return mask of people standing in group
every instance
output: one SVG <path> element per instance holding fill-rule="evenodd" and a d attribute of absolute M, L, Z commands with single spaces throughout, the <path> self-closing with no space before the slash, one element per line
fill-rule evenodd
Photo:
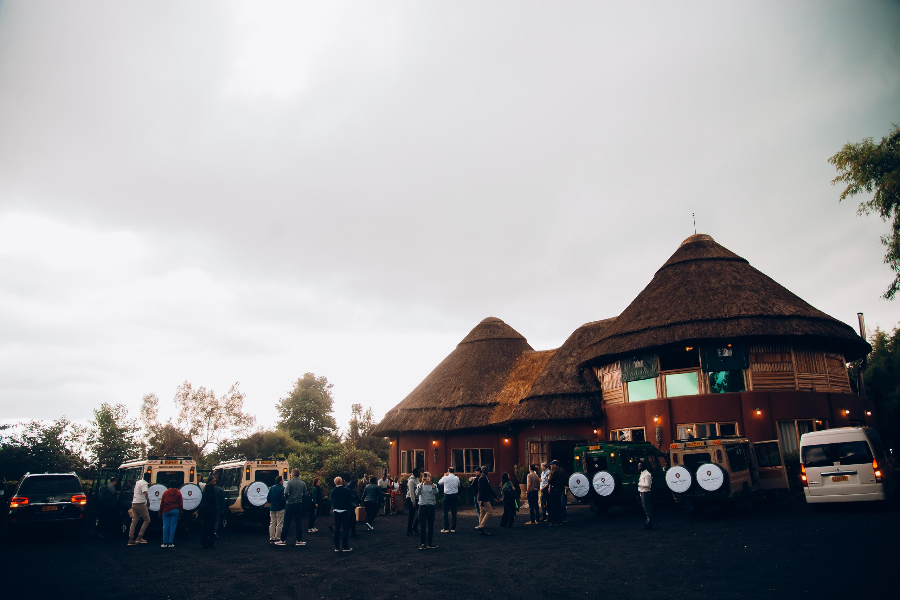
<path fill-rule="evenodd" d="M 455 473 L 454 467 L 450 467 L 446 473 L 441 478 L 438 483 L 443 488 L 443 528 L 440 533 L 455 532 L 457 520 L 457 512 L 460 484 L 460 479 Z M 452 523 L 450 518 L 452 515 Z"/>
<path fill-rule="evenodd" d="M 269 504 L 270 515 L 269 536 L 269 543 L 274 544 L 281 539 L 286 504 L 285 499 L 285 494 L 282 476 L 277 476 L 274 483 L 268 492 L 267 501 Z"/>
<path fill-rule="evenodd" d="M 549 483 L 550 471 L 548 463 L 542 461 L 541 466 L 540 502 L 542 511 L 541 521 L 548 521 L 549 517 L 549 497 L 550 493 Z"/>
<path fill-rule="evenodd" d="M 217 518 L 217 501 L 216 497 L 217 477 L 213 474 L 208 477 L 205 487 L 203 489 L 199 510 L 201 522 L 201 546 L 205 548 L 213 548 L 215 540 L 214 533 L 215 522 Z"/>
<path fill-rule="evenodd" d="M 303 500 L 307 493 L 307 489 L 306 485 L 299 476 L 299 469 L 292 469 L 292 478 L 285 484 L 284 488 L 286 503 L 285 508 L 284 523 L 280 539 L 275 545 L 285 546 L 290 533 L 291 524 L 293 523 L 295 531 L 295 546 L 303 546 L 306 544 L 302 539 L 302 520 Z"/>
<path fill-rule="evenodd" d="M 422 483 L 416 487 L 416 495 L 418 503 L 418 508 L 420 531 L 420 545 L 419 550 L 431 549 L 436 547 L 433 542 L 434 525 L 437 494 L 439 490 L 438 486 L 433 483 L 430 473 L 425 472 Z"/>
<path fill-rule="evenodd" d="M 564 492 L 567 482 L 565 473 L 556 460 L 550 462 L 551 472 L 549 478 L 549 498 L 548 503 L 550 522 L 550 526 L 558 526 L 562 525 L 563 517 L 562 495 Z"/>
<path fill-rule="evenodd" d="M 406 507 L 409 512 L 407 526 L 407 536 L 411 536 L 419 533 L 418 504 L 416 493 L 416 488 L 419 484 L 420 469 L 414 467 L 412 476 L 407 481 Z"/>
<path fill-rule="evenodd" d="M 162 520 L 163 534 L 161 547 L 174 547 L 174 539 L 180 514 L 183 510 L 183 497 L 178 488 L 178 481 L 174 479 L 169 481 L 167 490 L 162 494 L 159 511 Z"/>
<path fill-rule="evenodd" d="M 355 519 L 353 495 L 350 489 L 345 486 L 341 477 L 335 477 L 334 486 L 330 494 L 330 500 L 333 516 L 333 539 L 335 552 L 349 552 L 353 550 L 349 545 L 350 522 Z"/>
<path fill-rule="evenodd" d="M 127 544 L 129 546 L 147 543 L 143 536 L 150 523 L 150 517 L 148 509 L 149 503 L 149 495 L 148 491 L 151 474 L 147 472 L 135 483 L 132 502 L 132 520 L 129 531 L 129 538 Z M 138 522 L 142 520 L 143 522 L 139 531 L 135 537 Z"/>
<path fill-rule="evenodd" d="M 487 519 L 492 515 L 492 501 L 496 500 L 496 496 L 492 488 L 487 475 L 484 471 L 482 467 L 476 467 L 475 470 L 477 478 L 477 500 L 480 508 L 478 529 L 481 536 L 491 535 L 486 530 Z"/>
<path fill-rule="evenodd" d="M 653 519 L 651 497 L 652 475 L 649 470 L 647 462 L 641 461 L 638 467 L 640 473 L 638 485 L 638 490 L 640 495 L 641 505 L 644 511 L 646 519 L 642 529 L 648 530 L 653 529 Z"/>
<path fill-rule="evenodd" d="M 536 464 L 531 464 L 526 480 L 526 491 L 529 508 L 529 512 L 530 520 L 525 524 L 537 524 L 541 518 L 540 509 L 539 493 L 541 486 L 541 479 L 538 473 L 538 468 Z"/>
<path fill-rule="evenodd" d="M 501 494 L 504 509 L 501 518 L 500 526 L 509 528 L 513 527 L 515 516 L 518 509 L 517 502 L 518 498 L 518 494 L 515 487 L 512 483 L 509 473 L 505 472 L 501 476 Z"/>
<path fill-rule="evenodd" d="M 315 526 L 317 515 L 322 499 L 322 490 L 319 478 L 314 478 L 310 492 L 309 515 L 307 533 L 315 533 L 319 531 Z"/>
<path fill-rule="evenodd" d="M 369 483 L 364 489 L 363 494 L 363 503 L 366 513 L 366 525 L 369 531 L 374 530 L 374 521 L 377 515 L 380 504 L 383 498 L 382 488 L 378 485 L 378 481 L 374 476 L 370 478 Z"/>

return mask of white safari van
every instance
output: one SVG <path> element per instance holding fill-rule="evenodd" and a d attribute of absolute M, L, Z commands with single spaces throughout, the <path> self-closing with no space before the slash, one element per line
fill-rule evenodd
<path fill-rule="evenodd" d="M 277 477 L 281 475 L 286 482 L 288 478 L 288 462 L 282 458 L 259 458 L 234 460 L 216 465 L 213 469 L 219 484 L 223 488 L 227 510 L 223 518 L 223 527 L 234 525 L 241 521 L 255 521 L 265 524 L 269 523 L 269 515 L 267 497 L 269 488 L 274 484 Z"/>
<path fill-rule="evenodd" d="M 885 452 L 881 439 L 876 430 L 870 427 L 847 427 L 810 432 L 802 435 L 800 445 L 801 478 L 807 503 L 849 502 L 885 500 L 897 491 L 897 475 L 893 465 Z"/>

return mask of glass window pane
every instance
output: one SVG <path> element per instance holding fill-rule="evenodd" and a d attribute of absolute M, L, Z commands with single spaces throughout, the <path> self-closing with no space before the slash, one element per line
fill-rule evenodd
<path fill-rule="evenodd" d="M 494 453 L 493 449 L 481 449 L 481 460 L 486 471 L 486 472 L 490 473 L 494 471 Z"/>
<path fill-rule="evenodd" d="M 451 459 L 453 468 L 454 468 L 456 472 L 466 472 L 464 467 L 463 450 L 461 449 L 453 449 L 451 452 Z"/>
<path fill-rule="evenodd" d="M 693 426 L 683 425 L 678 427 L 678 439 L 688 439 L 693 437 Z"/>
<path fill-rule="evenodd" d="M 415 460 L 416 462 L 415 466 L 421 470 L 425 468 L 424 450 L 416 450 L 415 453 Z"/>
<path fill-rule="evenodd" d="M 794 421 L 778 421 L 778 434 L 784 454 L 790 454 L 798 452 L 799 447 L 797 435 L 796 434 Z"/>
<path fill-rule="evenodd" d="M 474 468 L 479 465 L 479 458 L 477 449 L 465 449 L 465 460 L 466 472 L 470 473 L 474 472 Z"/>
<path fill-rule="evenodd" d="M 637 428 L 631 430 L 631 440 L 637 442 L 641 442 L 645 441 L 645 433 L 643 428 Z"/>
<path fill-rule="evenodd" d="M 808 432 L 813 431 L 813 421 L 809 420 L 798 420 L 797 425 L 798 435 L 802 436 L 803 434 Z"/>
<path fill-rule="evenodd" d="M 695 437 L 702 438 L 711 437 L 716 435 L 716 424 L 712 423 L 708 424 L 697 424 L 696 427 Z"/>
<path fill-rule="evenodd" d="M 665 374 L 666 397 L 675 397 L 698 394 L 698 381 L 696 372 L 687 373 Z"/>
<path fill-rule="evenodd" d="M 648 400 L 657 398 L 656 389 L 656 382 L 655 378 L 628 382 L 628 388 L 629 402 Z"/>
<path fill-rule="evenodd" d="M 719 423 L 719 435 L 724 436 L 737 436 L 737 428 L 736 423 Z"/>
<path fill-rule="evenodd" d="M 722 393 L 741 392 L 745 391 L 743 371 L 739 370 L 733 371 L 720 371 L 708 373 L 710 393 Z"/>

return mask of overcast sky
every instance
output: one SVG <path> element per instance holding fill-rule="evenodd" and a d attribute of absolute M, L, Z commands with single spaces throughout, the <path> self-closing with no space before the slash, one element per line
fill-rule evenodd
<path fill-rule="evenodd" d="M 352 402 L 372 406 L 378 418 L 410 392 L 481 319 L 501 317 L 539 349 L 557 348 L 579 324 L 620 314 L 694 228 L 710 235 L 819 309 L 853 326 L 860 310 L 871 327 L 894 328 L 900 305 L 879 298 L 892 279 L 879 239 L 889 228 L 876 217 L 856 217 L 858 199 L 840 204 L 829 159 L 845 142 L 883 136 L 900 117 L 900 5 L 896 2 L 357 2 L 5 2 L 0 3 L 0 421 L 88 417 L 101 402 L 125 403 L 136 417 L 143 394 L 155 392 L 169 413 L 176 386 L 185 380 L 223 392 L 237 380 L 261 426 L 274 425 L 276 402 L 309 370 L 332 381 L 338 420 L 345 424 Z"/>

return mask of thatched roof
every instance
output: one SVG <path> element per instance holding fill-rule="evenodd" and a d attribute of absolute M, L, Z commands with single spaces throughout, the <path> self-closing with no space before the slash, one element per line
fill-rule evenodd
<path fill-rule="evenodd" d="M 490 424 L 492 414 L 498 405 L 498 397 L 503 390 L 520 356 L 534 351 L 524 337 L 500 319 L 488 317 L 476 326 L 442 362 L 402 401 L 387 413 L 373 433 L 380 436 L 386 436 L 399 431 L 441 431 L 481 427 Z"/>
<path fill-rule="evenodd" d="M 631 304 L 603 333 L 601 338 L 586 348 L 582 356 L 584 362 L 604 362 L 619 355 L 681 342 L 711 339 L 782 338 L 798 337 L 818 339 L 824 346 L 842 351 L 847 360 L 855 360 L 870 351 L 869 345 L 849 326 L 815 308 L 752 266 L 744 259 L 718 244 L 708 234 L 690 236 L 656 273 L 653 279 Z"/>

